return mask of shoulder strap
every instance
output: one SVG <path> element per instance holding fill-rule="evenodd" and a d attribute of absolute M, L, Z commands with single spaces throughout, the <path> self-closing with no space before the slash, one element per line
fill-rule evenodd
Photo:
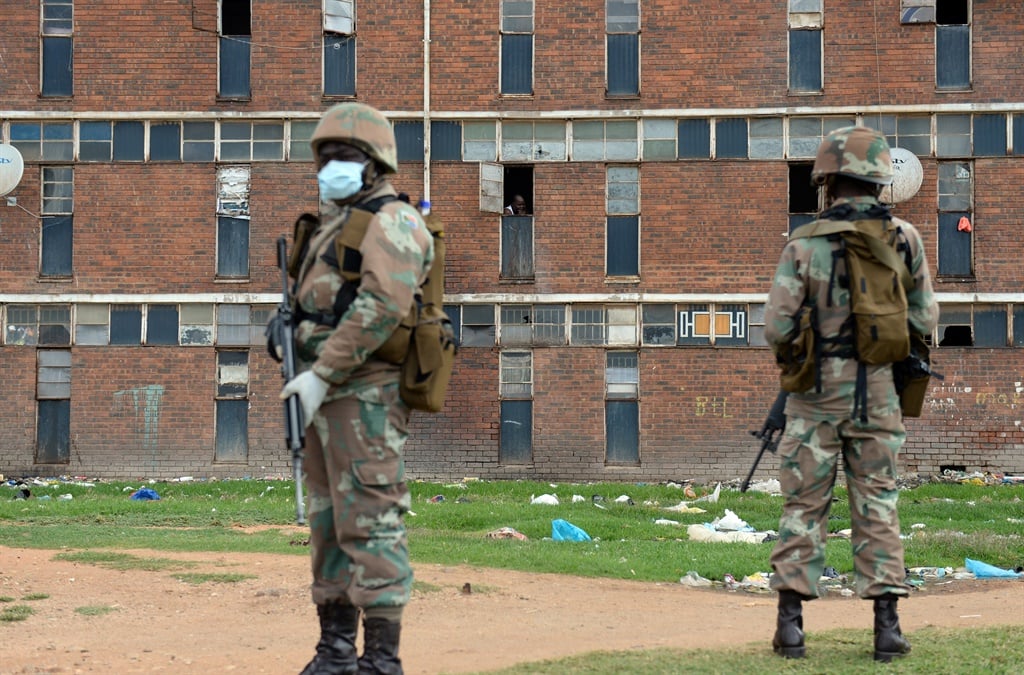
<path fill-rule="evenodd" d="M 824 219 L 811 222 L 797 228 L 790 235 L 790 239 L 806 238 L 818 236 L 826 236 L 839 233 L 846 235 L 857 234 L 869 249 L 876 259 L 890 269 L 897 273 L 904 288 L 908 292 L 913 289 L 914 284 L 907 266 L 893 247 L 877 237 L 860 229 L 856 225 L 857 221 L 840 221 Z"/>
<path fill-rule="evenodd" d="M 857 231 L 852 223 L 848 221 L 826 220 L 816 220 L 801 226 L 797 228 L 789 235 L 789 239 L 793 239 L 806 238 L 818 236 L 825 236 L 837 233 Z"/>

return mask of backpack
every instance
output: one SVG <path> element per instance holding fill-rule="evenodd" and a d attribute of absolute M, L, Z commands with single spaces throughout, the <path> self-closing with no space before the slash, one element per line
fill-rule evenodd
<path fill-rule="evenodd" d="M 428 212 L 423 218 L 433 239 L 435 255 L 429 274 L 417 292 L 413 306 L 394 332 L 374 354 L 376 358 L 401 366 L 399 386 L 401 398 L 412 409 L 438 413 L 443 407 L 447 389 L 454 366 L 457 344 L 451 322 L 443 308 L 445 249 L 443 221 Z M 385 204 L 397 199 L 391 195 L 353 206 L 334 238 L 334 246 L 324 257 L 327 263 L 337 267 L 345 282 L 339 290 L 331 313 L 314 315 L 298 311 L 297 320 L 312 320 L 335 327 L 355 297 L 360 278 L 361 258 L 359 248 L 374 214 Z M 319 220 L 314 216 L 302 213 L 295 225 L 293 254 L 289 261 L 289 272 L 297 279 L 303 272 L 301 266 L 310 237 L 319 225 Z"/>

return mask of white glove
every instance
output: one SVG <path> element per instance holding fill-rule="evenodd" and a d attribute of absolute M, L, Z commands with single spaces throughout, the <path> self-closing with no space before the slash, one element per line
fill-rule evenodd
<path fill-rule="evenodd" d="M 286 383 L 280 394 L 280 399 L 285 400 L 294 394 L 298 395 L 301 403 L 305 427 L 310 425 L 314 415 L 321 405 L 329 389 L 329 384 L 311 371 L 305 371 Z"/>

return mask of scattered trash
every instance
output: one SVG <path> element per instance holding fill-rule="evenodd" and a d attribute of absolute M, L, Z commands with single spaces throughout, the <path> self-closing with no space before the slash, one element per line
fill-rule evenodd
<path fill-rule="evenodd" d="M 436 495 L 428 499 L 429 503 L 440 503 L 445 501 L 445 497 L 442 495 Z"/>
<path fill-rule="evenodd" d="M 574 494 L 572 497 L 572 503 L 576 503 L 585 501 L 585 499 L 582 495 Z"/>
<path fill-rule="evenodd" d="M 753 543 L 758 544 L 768 541 L 770 537 L 778 538 L 776 533 L 767 531 L 763 532 L 751 531 L 747 532 L 735 531 L 717 531 L 711 523 L 693 524 L 687 527 L 687 534 L 691 540 L 696 541 L 714 543 Z"/>
<path fill-rule="evenodd" d="M 698 507 L 691 507 L 686 501 L 682 501 L 676 506 L 666 507 L 665 510 L 679 513 L 706 513 L 706 510 Z"/>
<path fill-rule="evenodd" d="M 712 524 L 718 531 L 734 531 L 751 532 L 755 529 L 745 522 L 729 509 L 725 509 L 725 515 L 715 519 Z"/>
<path fill-rule="evenodd" d="M 591 537 L 582 529 L 563 519 L 554 519 L 552 522 L 552 539 L 555 541 L 590 541 Z"/>
<path fill-rule="evenodd" d="M 666 525 L 679 526 L 680 522 L 675 520 L 665 519 L 660 518 L 653 521 L 657 525 Z"/>
<path fill-rule="evenodd" d="M 1024 573 L 1008 569 L 999 568 L 984 562 L 973 560 L 969 558 L 965 558 L 965 565 L 968 571 L 972 572 L 977 578 L 1018 578 L 1024 575 Z"/>
<path fill-rule="evenodd" d="M 758 481 L 751 483 L 748 487 L 748 491 L 760 492 L 773 495 L 781 495 L 781 486 L 778 479 L 768 479 L 766 480 Z"/>
<path fill-rule="evenodd" d="M 840 576 L 833 566 L 827 566 L 823 571 L 822 576 L 829 579 L 834 579 Z"/>
<path fill-rule="evenodd" d="M 688 571 L 685 576 L 680 578 L 680 584 L 692 587 L 708 587 L 712 586 L 712 581 L 703 577 L 697 571 Z"/>
<path fill-rule="evenodd" d="M 159 494 L 151 488 L 146 487 L 142 487 L 131 494 L 129 499 L 134 500 L 144 501 L 153 500 L 160 500 Z"/>
<path fill-rule="evenodd" d="M 624 503 L 632 506 L 636 503 L 627 495 L 621 495 L 615 499 L 615 503 Z"/>
<path fill-rule="evenodd" d="M 908 574 L 914 576 L 924 579 L 939 579 L 943 578 L 948 574 L 953 574 L 953 569 L 949 567 L 914 567 L 908 569 Z"/>
<path fill-rule="evenodd" d="M 58 500 L 61 501 L 69 501 L 73 499 L 73 495 L 69 493 L 65 493 L 58 496 Z"/>
<path fill-rule="evenodd" d="M 464 496 L 461 496 L 455 499 L 456 503 L 472 503 L 472 500 Z"/>
<path fill-rule="evenodd" d="M 716 503 L 719 501 L 720 494 L 721 488 L 721 483 L 718 483 L 712 493 L 702 496 L 693 501 L 697 503 L 701 502 Z"/>
<path fill-rule="evenodd" d="M 531 494 L 531 504 L 555 505 L 559 505 L 559 500 L 555 495 L 549 494 L 543 494 L 536 497 Z"/>
<path fill-rule="evenodd" d="M 507 539 L 528 540 L 527 536 L 510 527 L 502 527 L 487 533 L 485 537 L 489 539 Z"/>

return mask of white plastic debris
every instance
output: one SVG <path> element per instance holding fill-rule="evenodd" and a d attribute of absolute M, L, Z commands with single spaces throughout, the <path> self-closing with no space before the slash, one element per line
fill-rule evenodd
<path fill-rule="evenodd" d="M 680 578 L 680 582 L 682 585 L 694 587 L 709 587 L 713 584 L 710 580 L 703 577 L 696 571 L 688 571 L 686 575 Z"/>
<path fill-rule="evenodd" d="M 666 525 L 679 526 L 680 522 L 675 520 L 658 518 L 653 522 L 657 525 Z"/>
<path fill-rule="evenodd" d="M 576 503 L 585 501 L 585 499 L 582 495 L 574 494 L 572 497 L 572 503 Z"/>
<path fill-rule="evenodd" d="M 543 494 L 539 496 L 535 496 L 531 495 L 531 504 L 555 505 L 559 505 L 559 500 L 555 495 L 549 494 Z"/>
<path fill-rule="evenodd" d="M 749 531 L 753 529 L 748 524 L 729 509 L 725 509 L 725 515 L 715 519 L 712 523 L 718 531 Z"/>

